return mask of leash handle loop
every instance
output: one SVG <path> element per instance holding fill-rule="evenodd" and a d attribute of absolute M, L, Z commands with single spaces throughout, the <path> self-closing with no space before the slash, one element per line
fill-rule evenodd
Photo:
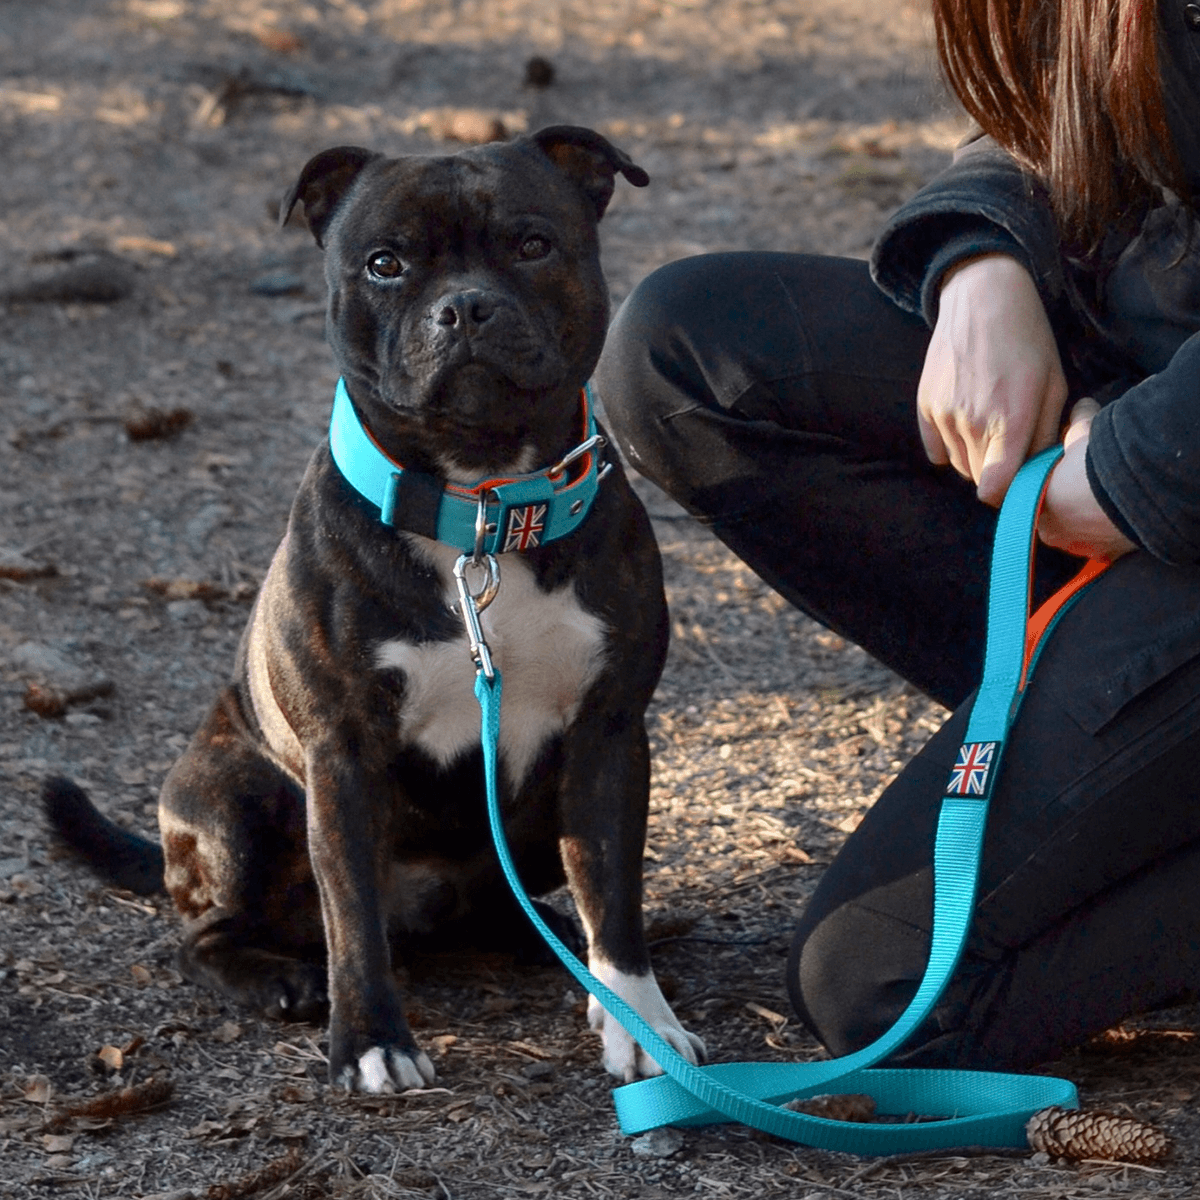
<path fill-rule="evenodd" d="M 968 724 L 966 746 L 988 746 L 952 774 L 940 811 L 934 851 L 934 918 L 930 957 L 915 996 L 895 1024 L 871 1045 L 837 1060 L 797 1063 L 727 1063 L 699 1068 L 686 1060 L 623 1000 L 593 976 L 541 920 L 517 877 L 503 829 L 496 787 L 501 688 L 500 674 L 477 673 L 475 689 L 482 715 L 482 742 L 489 820 L 501 867 L 520 905 L 571 974 L 606 1007 L 668 1074 L 615 1089 L 614 1100 L 622 1131 L 628 1135 L 665 1125 L 703 1125 L 731 1119 L 800 1144 L 861 1154 L 888 1154 L 974 1145 L 1024 1146 L 1027 1118 L 1046 1106 L 1078 1107 L 1076 1091 L 1071 1082 L 1054 1078 L 973 1071 L 871 1069 L 904 1041 L 929 1014 L 957 965 L 972 918 L 987 807 L 1003 748 L 1028 677 L 1026 653 L 1032 550 L 1044 484 L 1062 451 L 1057 446 L 1027 462 L 1010 487 L 997 524 L 989 598 L 989 627 L 983 679 Z M 935 1119 L 909 1124 L 839 1122 L 781 1108 L 788 1099 L 830 1091 L 834 1083 L 838 1090 L 871 1094 L 881 1113 L 937 1113 Z"/>

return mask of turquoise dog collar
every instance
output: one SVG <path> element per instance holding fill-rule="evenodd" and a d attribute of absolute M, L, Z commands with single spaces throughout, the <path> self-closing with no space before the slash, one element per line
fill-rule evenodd
<path fill-rule="evenodd" d="M 434 539 L 466 553 L 493 554 L 524 551 L 571 534 L 586 519 L 607 466 L 600 468 L 597 459 L 605 440 L 597 431 L 588 388 L 582 394 L 584 440 L 555 465 L 535 473 L 507 479 L 483 479 L 464 487 L 445 483 L 436 477 L 403 468 L 380 448 L 356 413 L 343 380 L 338 379 L 329 432 L 330 449 L 336 465 L 351 487 L 379 509 L 382 524 Z M 476 534 L 482 505 L 482 541 Z"/>

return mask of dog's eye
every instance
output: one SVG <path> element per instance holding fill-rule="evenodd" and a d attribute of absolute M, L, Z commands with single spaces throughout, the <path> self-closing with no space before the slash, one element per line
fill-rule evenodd
<path fill-rule="evenodd" d="M 548 239 L 538 235 L 534 235 L 525 239 L 522 243 L 519 250 L 520 257 L 525 260 L 536 260 L 546 257 L 550 252 L 552 247 Z"/>
<path fill-rule="evenodd" d="M 381 251 L 373 254 L 368 258 L 367 269 L 371 276 L 382 279 L 393 279 L 399 277 L 404 271 L 403 263 L 391 252 Z"/>

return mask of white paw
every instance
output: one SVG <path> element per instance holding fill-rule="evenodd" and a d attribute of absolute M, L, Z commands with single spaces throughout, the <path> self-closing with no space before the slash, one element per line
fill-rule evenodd
<path fill-rule="evenodd" d="M 707 1056 L 705 1044 L 700 1037 L 685 1030 L 669 1007 L 653 974 L 629 975 L 601 960 L 591 962 L 590 968 L 597 978 L 635 1009 L 662 1038 L 691 1064 L 704 1062 Z M 602 1043 L 602 1064 L 608 1072 L 628 1083 L 639 1078 L 661 1074 L 662 1070 L 657 1061 L 637 1044 L 633 1038 L 593 995 L 588 998 L 588 1019 L 590 1027 L 601 1035 Z"/>
<path fill-rule="evenodd" d="M 365 1052 L 354 1066 L 344 1068 L 338 1080 L 339 1084 L 348 1091 L 356 1091 L 371 1094 L 391 1094 L 400 1090 L 421 1089 L 434 1083 L 437 1075 L 425 1052 L 418 1052 L 414 1057 L 394 1047 L 387 1048 L 375 1046 Z"/>

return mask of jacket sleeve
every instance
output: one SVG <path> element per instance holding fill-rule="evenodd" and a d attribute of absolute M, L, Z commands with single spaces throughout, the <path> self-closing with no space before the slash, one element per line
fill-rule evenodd
<path fill-rule="evenodd" d="M 1186 340 L 1163 370 L 1139 382 L 1099 412 L 1091 425 L 1087 461 L 1088 477 L 1098 502 L 1117 526 L 1159 560 L 1178 565 L 1200 562 L 1200 336 L 1198 332 Z"/>
<path fill-rule="evenodd" d="M 872 276 L 879 287 L 901 308 L 923 314 L 931 328 L 936 319 L 941 277 L 958 262 L 983 253 L 1000 252 L 1012 255 L 1029 270 L 1048 309 L 1061 297 L 1064 285 L 1057 228 L 1045 188 L 988 137 L 981 137 L 957 151 L 951 166 L 917 193 L 889 219 L 876 242 L 871 261 Z"/>

